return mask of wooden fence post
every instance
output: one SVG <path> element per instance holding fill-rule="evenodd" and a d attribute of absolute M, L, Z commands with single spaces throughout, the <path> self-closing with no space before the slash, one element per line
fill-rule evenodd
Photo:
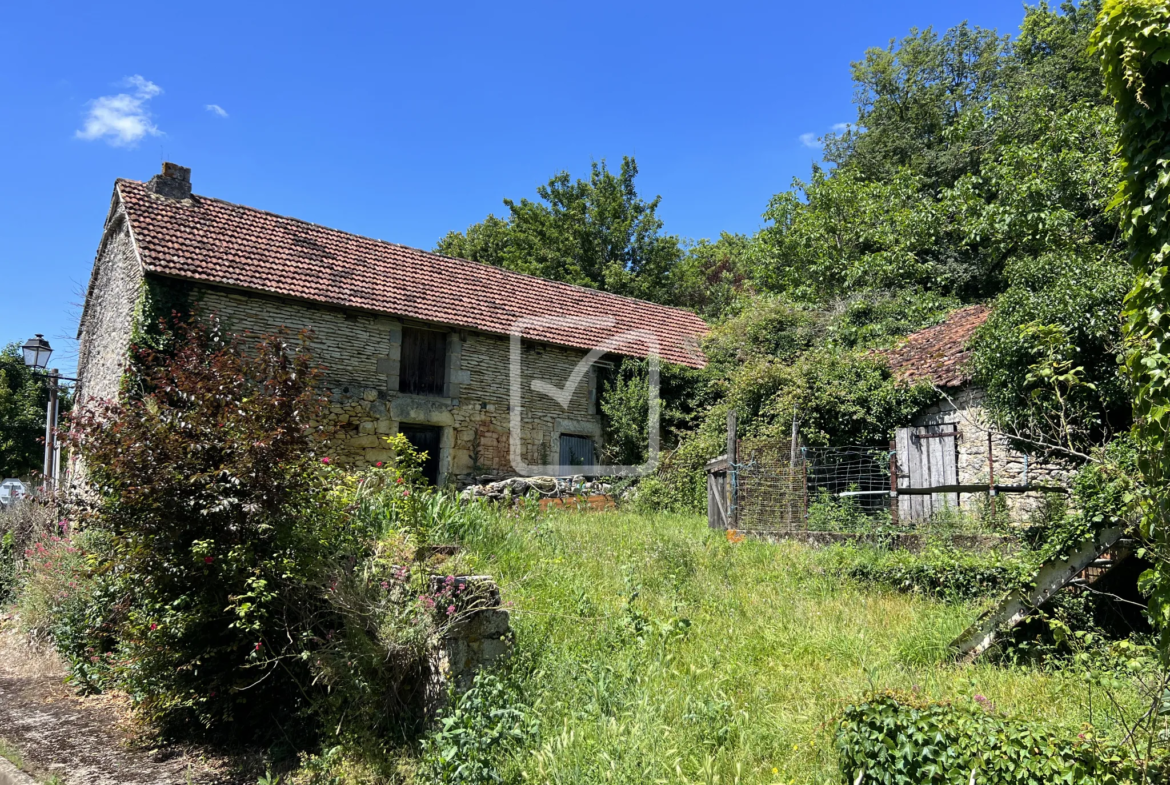
<path fill-rule="evenodd" d="M 891 521 L 893 525 L 897 525 L 899 521 L 898 498 L 898 467 L 897 460 L 896 441 L 891 441 L 890 444 L 890 505 Z"/>

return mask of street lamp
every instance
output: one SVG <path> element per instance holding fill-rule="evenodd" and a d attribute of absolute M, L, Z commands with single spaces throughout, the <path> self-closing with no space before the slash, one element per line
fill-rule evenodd
<path fill-rule="evenodd" d="M 23 346 L 24 360 L 25 364 L 31 368 L 39 370 L 43 370 L 47 365 L 49 358 L 53 351 L 48 341 L 44 338 L 42 334 L 36 334 L 34 338 L 29 339 Z"/>
<path fill-rule="evenodd" d="M 43 469 L 46 490 L 52 493 L 60 471 L 60 445 L 57 439 L 58 413 L 58 400 L 59 380 L 67 377 L 61 377 L 57 369 L 47 371 L 50 392 L 47 410 L 45 440 L 45 453 Z M 39 333 L 23 345 L 24 362 L 31 370 L 43 372 L 53 351 L 48 341 Z"/>

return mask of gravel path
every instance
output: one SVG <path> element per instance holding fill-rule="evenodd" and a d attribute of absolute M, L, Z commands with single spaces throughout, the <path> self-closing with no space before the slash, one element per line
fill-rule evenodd
<path fill-rule="evenodd" d="M 69 785 L 240 785 L 250 781 L 231 774 L 226 761 L 211 759 L 194 751 L 171 747 L 140 749 L 132 747 L 133 734 L 128 730 L 125 701 L 111 696 L 77 697 L 63 681 L 64 675 L 54 658 L 23 645 L 15 633 L 0 631 L 0 738 L 20 751 L 26 771 L 42 779 L 55 775 Z"/>

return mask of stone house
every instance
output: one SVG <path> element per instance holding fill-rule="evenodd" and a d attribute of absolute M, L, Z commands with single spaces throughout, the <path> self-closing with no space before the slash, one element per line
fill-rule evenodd
<path fill-rule="evenodd" d="M 942 401 L 918 413 L 911 421 L 898 429 L 896 445 L 900 487 L 920 487 L 956 484 L 990 486 L 992 479 L 997 486 L 1066 486 L 1071 476 L 1070 466 L 1024 451 L 1006 435 L 994 430 L 984 405 L 984 390 L 972 383 L 968 366 L 970 340 L 991 314 L 989 306 L 973 305 L 956 310 L 942 323 L 910 335 L 899 346 L 885 353 L 892 371 L 901 380 L 911 384 L 927 381 L 942 393 Z M 899 516 L 908 519 L 928 517 L 930 513 L 944 507 L 969 507 L 985 502 L 988 491 L 977 493 L 946 493 L 923 496 L 899 496 Z M 1005 505 L 1013 521 L 1023 521 L 1042 505 L 1043 492 L 998 493 L 995 503 Z"/>
<path fill-rule="evenodd" d="M 234 333 L 311 330 L 311 351 L 323 367 L 329 406 L 327 426 L 337 427 L 332 449 L 340 462 L 354 465 L 389 459 L 385 437 L 400 431 L 429 456 L 425 473 L 437 484 L 511 475 L 588 473 L 600 460 L 602 425 L 598 397 L 601 376 L 617 357 L 659 356 L 662 361 L 700 368 L 705 362 L 698 343 L 707 325 L 693 313 L 372 239 L 192 193 L 189 169 L 168 163 L 148 183 L 117 179 L 91 277 L 79 328 L 78 400 L 116 396 L 132 335 L 142 320 L 175 307 L 218 319 Z"/>

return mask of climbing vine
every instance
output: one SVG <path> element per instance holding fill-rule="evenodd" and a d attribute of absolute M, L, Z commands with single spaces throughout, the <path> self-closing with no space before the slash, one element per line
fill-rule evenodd
<path fill-rule="evenodd" d="M 1165 0 L 1109 0 L 1104 6 L 1091 42 L 1101 57 L 1106 86 L 1114 100 L 1119 130 L 1119 144 L 1123 181 L 1115 202 L 1120 205 L 1135 279 L 1124 305 L 1125 366 L 1134 394 L 1135 437 L 1139 447 L 1139 468 L 1147 490 L 1142 499 L 1142 534 L 1154 545 L 1157 566 L 1142 577 L 1144 587 L 1150 594 L 1150 618 L 1160 628 L 1162 657 L 1170 659 L 1170 494 L 1165 493 L 1170 477 L 1170 315 L 1166 303 L 1170 290 L 1170 112 L 1170 3 Z"/>

